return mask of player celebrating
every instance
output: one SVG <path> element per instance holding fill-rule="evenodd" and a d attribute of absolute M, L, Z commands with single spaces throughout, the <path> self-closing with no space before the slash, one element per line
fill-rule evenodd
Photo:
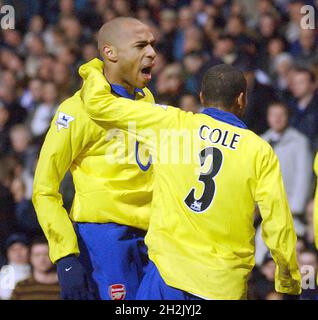
<path fill-rule="evenodd" d="M 254 205 L 258 204 L 262 217 L 263 237 L 277 265 L 275 287 L 278 292 L 293 294 L 299 294 L 301 290 L 301 278 L 296 258 L 296 236 L 283 184 L 278 160 L 269 144 L 247 129 L 244 123 L 237 116 L 244 110 L 246 91 L 246 80 L 241 72 L 229 65 L 219 65 L 207 70 L 202 83 L 201 102 L 205 108 L 202 114 L 195 114 L 171 107 L 159 107 L 148 103 L 136 102 L 121 98 L 116 99 L 109 96 L 109 86 L 98 70 L 84 66 L 80 71 L 81 76 L 85 79 L 81 94 L 86 109 L 90 116 L 104 125 L 113 125 L 127 132 L 128 123 L 135 120 L 137 137 L 148 137 L 150 128 L 161 139 L 159 144 L 156 139 L 148 139 L 149 147 L 153 148 L 155 177 L 151 219 L 146 239 L 150 258 L 153 263 L 149 267 L 137 295 L 139 299 L 195 299 L 199 297 L 209 299 L 245 299 L 247 291 L 247 279 L 254 265 Z M 189 161 L 166 161 L 167 155 L 159 149 L 169 150 L 167 132 L 175 129 L 182 132 L 191 132 L 189 141 L 179 149 L 179 156 L 185 154 L 187 150 L 193 148 L 195 156 Z M 173 144 L 174 150 L 179 146 Z"/>
<path fill-rule="evenodd" d="M 78 92 L 61 104 L 53 120 L 41 151 L 35 175 L 33 201 L 40 223 L 49 242 L 51 260 L 57 264 L 58 274 L 63 299 L 94 299 L 93 284 L 97 284 L 100 298 L 105 299 L 134 299 L 143 274 L 143 269 L 146 262 L 146 251 L 143 243 L 145 231 L 148 227 L 150 214 L 150 204 L 152 196 L 152 168 L 148 158 L 144 159 L 138 154 L 139 142 L 125 134 L 122 140 L 113 134 L 112 126 L 101 127 L 92 121 L 84 111 L 82 101 Z M 98 35 L 98 47 L 105 63 L 95 58 L 88 64 L 96 67 L 111 84 L 113 96 L 153 102 L 153 96 L 145 87 L 151 78 L 151 70 L 155 56 L 153 36 L 148 27 L 134 18 L 117 18 L 102 26 Z M 64 209 L 59 187 L 67 169 L 71 171 L 76 191 L 70 215 Z M 124 149 L 125 163 L 118 163 L 110 150 L 120 149 Z M 130 161 L 132 155 L 134 160 Z"/>

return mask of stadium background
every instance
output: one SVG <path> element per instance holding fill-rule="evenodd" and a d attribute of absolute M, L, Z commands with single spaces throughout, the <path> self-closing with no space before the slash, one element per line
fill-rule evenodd
<path fill-rule="evenodd" d="M 261 135 L 271 127 L 267 122 L 267 107 L 271 101 L 282 100 L 287 104 L 290 111 L 289 125 L 299 132 L 298 139 L 283 141 L 270 130 L 267 137 L 279 154 L 285 182 L 292 181 L 287 187 L 291 207 L 299 240 L 297 247 L 300 265 L 310 265 L 317 271 L 317 252 L 314 246 L 313 221 L 313 198 L 315 183 L 312 162 L 317 149 L 318 133 L 318 97 L 316 93 L 318 69 L 317 29 L 305 30 L 300 29 L 301 7 L 306 4 L 318 5 L 318 1 L 260 0 L 213 0 L 209 1 L 199 0 L 164 1 L 152 0 L 127 1 L 123 0 L 13 0 L 0 1 L 0 5 L 10 4 L 14 6 L 16 13 L 16 30 L 0 30 L 0 150 L 0 267 L 6 263 L 6 240 L 17 232 L 26 234 L 29 240 L 41 233 L 31 201 L 33 177 L 39 151 L 49 125 L 59 103 L 74 93 L 82 85 L 77 71 L 80 65 L 98 56 L 95 39 L 98 29 L 105 22 L 117 16 L 134 16 L 150 26 L 157 41 L 157 58 L 150 87 L 158 103 L 170 104 L 192 112 L 200 112 L 198 96 L 202 74 L 210 66 L 221 63 L 233 64 L 244 72 L 248 80 L 248 104 L 244 119 L 250 129 Z M 274 292 L 273 280 L 275 267 L 259 238 L 259 219 L 256 212 L 255 225 L 258 229 L 257 246 L 257 265 L 250 280 L 250 299 L 283 299 L 281 295 Z M 71 177 L 67 174 L 61 187 L 66 209 L 70 208 L 74 190 L 72 184 Z M 318 299 L 318 289 L 304 291 L 301 299 Z M 305 142 L 309 147 L 299 154 Z"/>

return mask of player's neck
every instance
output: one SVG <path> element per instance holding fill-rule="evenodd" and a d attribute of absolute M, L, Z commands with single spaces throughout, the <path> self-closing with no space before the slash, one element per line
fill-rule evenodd
<path fill-rule="evenodd" d="M 117 84 L 122 86 L 126 89 L 129 94 L 134 94 L 135 90 L 135 88 L 123 81 L 120 77 L 116 72 L 107 72 L 105 68 L 104 69 L 104 73 L 105 77 L 110 84 Z"/>

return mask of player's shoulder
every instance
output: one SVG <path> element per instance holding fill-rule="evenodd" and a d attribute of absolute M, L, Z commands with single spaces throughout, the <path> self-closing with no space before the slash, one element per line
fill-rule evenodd
<path fill-rule="evenodd" d="M 81 114 L 84 112 L 82 106 L 83 103 L 81 98 L 80 95 L 79 91 L 78 91 L 75 93 L 70 97 L 61 102 L 57 110 L 57 112 L 65 112 L 73 116 L 76 116 Z"/>
<path fill-rule="evenodd" d="M 246 131 L 246 135 L 248 138 L 248 143 L 250 143 L 252 147 L 254 147 L 257 151 L 261 151 L 264 153 L 271 153 L 273 150 L 271 146 L 264 138 L 264 137 L 258 135 L 254 132 L 252 130 L 246 129 L 242 129 Z"/>
<path fill-rule="evenodd" d="M 71 121 L 77 128 L 80 124 L 80 128 L 81 127 L 86 124 L 91 124 L 91 120 L 88 115 L 85 111 L 83 107 L 83 102 L 80 96 L 80 91 L 78 91 L 70 97 L 64 100 L 59 106 L 55 114 L 53 121 L 64 127 L 68 127 Z"/>

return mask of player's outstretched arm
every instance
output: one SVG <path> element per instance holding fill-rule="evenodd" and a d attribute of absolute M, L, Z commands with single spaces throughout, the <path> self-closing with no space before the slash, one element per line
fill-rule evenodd
<path fill-rule="evenodd" d="M 279 292 L 288 294 L 297 295 L 301 293 L 301 277 L 296 256 L 296 244 L 297 238 L 294 228 L 292 216 L 289 207 L 284 187 L 278 160 L 271 147 L 268 144 L 264 149 L 263 155 L 258 169 L 259 173 L 255 197 L 260 209 L 261 215 L 263 220 L 262 225 L 262 235 L 266 244 L 270 250 L 273 258 L 276 264 L 275 283 L 275 289 Z"/>
<path fill-rule="evenodd" d="M 161 128 L 168 128 L 171 126 L 176 127 L 179 113 L 186 113 L 177 108 L 157 105 L 141 101 L 135 101 L 123 98 L 118 98 L 111 94 L 111 88 L 109 84 L 106 80 L 101 70 L 93 65 L 86 64 L 80 68 L 79 72 L 84 81 L 80 94 L 83 101 L 84 108 L 91 119 L 98 121 L 102 124 L 106 122 L 124 130 L 128 130 L 129 123 L 134 122 L 137 130 L 150 128 L 155 130 Z"/>

